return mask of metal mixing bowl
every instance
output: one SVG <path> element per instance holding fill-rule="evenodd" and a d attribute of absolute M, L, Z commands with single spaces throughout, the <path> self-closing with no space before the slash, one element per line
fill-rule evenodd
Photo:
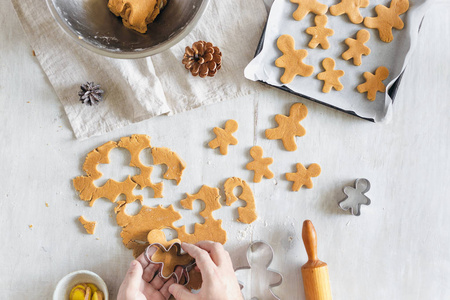
<path fill-rule="evenodd" d="M 153 23 L 149 24 L 147 34 L 142 34 L 127 28 L 122 23 L 122 19 L 111 13 L 107 6 L 107 0 L 79 0 L 75 1 L 61 0 L 45 0 L 54 18 L 64 31 L 82 46 L 96 53 L 115 58 L 140 58 L 156 54 L 168 49 L 183 39 L 194 27 L 205 11 L 210 0 L 169 0 L 167 5 Z"/>

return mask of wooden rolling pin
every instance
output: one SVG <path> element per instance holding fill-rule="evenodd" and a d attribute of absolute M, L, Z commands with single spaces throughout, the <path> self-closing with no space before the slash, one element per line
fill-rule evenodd
<path fill-rule="evenodd" d="M 301 267 L 302 274 L 306 299 L 307 300 L 330 300 L 332 299 L 329 279 L 328 268 L 326 263 L 319 260 L 317 254 L 317 235 L 314 226 L 310 220 L 305 220 L 303 224 L 302 233 L 302 237 L 308 257 L 308 262 Z"/>

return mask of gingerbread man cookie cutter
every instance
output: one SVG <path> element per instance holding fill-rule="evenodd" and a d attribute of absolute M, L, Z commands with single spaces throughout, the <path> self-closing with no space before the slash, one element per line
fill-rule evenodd
<path fill-rule="evenodd" d="M 190 281 L 189 272 L 194 268 L 196 264 L 195 260 L 187 264 L 183 265 L 177 265 L 176 267 L 180 266 L 182 268 L 181 277 L 175 272 L 175 268 L 168 276 L 163 274 L 165 264 L 166 263 L 152 260 L 153 254 L 151 257 L 148 253 L 149 249 L 154 246 L 158 248 L 160 251 L 164 251 L 165 253 L 169 253 L 172 248 L 176 247 L 177 256 L 181 256 L 181 242 L 176 242 L 171 244 L 167 247 L 160 243 L 152 243 L 146 248 L 144 252 L 144 256 L 147 262 L 155 264 L 160 265 L 158 273 L 159 276 L 164 279 L 168 279 L 172 277 L 175 277 L 177 283 L 180 283 L 183 277 L 185 278 L 185 282 L 183 282 L 183 285 L 187 285 Z"/>
<path fill-rule="evenodd" d="M 365 195 L 370 189 L 370 183 L 367 179 L 363 178 L 355 179 L 355 187 L 349 186 L 345 186 L 343 189 L 344 194 L 346 194 L 346 198 L 345 198 L 338 203 L 339 206 L 342 210 L 347 211 L 349 210 L 353 215 L 358 216 L 360 215 L 360 211 L 361 205 L 371 205 L 371 200 Z"/>
<path fill-rule="evenodd" d="M 282 285 L 283 278 L 282 274 L 270 268 L 270 266 L 273 260 L 274 254 L 273 248 L 266 241 L 255 241 L 248 246 L 246 253 L 246 260 L 247 266 L 239 267 L 235 269 L 235 271 L 241 290 L 246 289 L 247 284 L 251 278 L 250 287 L 261 287 L 261 285 L 267 286 L 264 291 L 256 291 L 252 288 L 252 300 L 257 299 L 270 299 L 281 300 L 273 291 L 272 288 Z M 259 294 L 257 296 L 253 293 Z"/>

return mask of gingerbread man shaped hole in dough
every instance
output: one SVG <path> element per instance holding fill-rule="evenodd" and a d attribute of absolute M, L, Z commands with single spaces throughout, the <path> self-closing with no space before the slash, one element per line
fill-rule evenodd
<path fill-rule="evenodd" d="M 312 48 L 316 48 L 319 44 L 323 49 L 328 49 L 330 46 L 327 38 L 328 36 L 332 36 L 334 34 L 334 30 L 333 30 L 329 28 L 325 28 L 325 24 L 326 25 L 328 20 L 327 16 L 323 15 L 319 16 L 316 16 L 314 20 L 315 20 L 315 22 L 316 26 L 307 28 L 306 33 L 312 36 L 312 38 L 308 45 L 308 47 Z"/>
<path fill-rule="evenodd" d="M 342 54 L 342 59 L 347 60 L 353 58 L 353 64 L 356 66 L 360 66 L 362 62 L 362 55 L 369 55 L 371 52 L 370 48 L 364 45 L 370 38 L 370 32 L 364 29 L 362 29 L 357 32 L 356 39 L 347 38 L 344 43 L 348 45 L 349 49 Z"/>
<path fill-rule="evenodd" d="M 305 77 L 311 76 L 314 70 L 314 67 L 303 63 L 303 59 L 309 54 L 305 49 L 295 50 L 295 42 L 292 36 L 288 35 L 283 35 L 278 38 L 277 43 L 277 47 L 284 54 L 275 61 L 275 65 L 280 68 L 284 68 L 285 72 L 280 79 L 281 82 L 285 84 L 291 83 L 295 76 L 298 75 Z"/>
<path fill-rule="evenodd" d="M 340 81 L 338 79 L 344 75 L 344 71 L 340 70 L 334 70 L 335 66 L 335 61 L 331 58 L 325 58 L 322 62 L 323 68 L 324 66 L 325 71 L 318 74 L 317 77 L 320 80 L 324 81 L 324 83 L 322 91 L 325 93 L 329 93 L 331 90 L 333 88 L 338 91 L 342 90 L 344 87 Z"/>

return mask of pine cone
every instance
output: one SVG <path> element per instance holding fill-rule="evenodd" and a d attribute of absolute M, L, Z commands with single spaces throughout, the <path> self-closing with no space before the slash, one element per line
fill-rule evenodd
<path fill-rule="evenodd" d="M 213 46 L 213 44 L 209 42 L 201 41 L 193 43 L 192 48 L 188 47 L 185 48 L 185 53 L 182 62 L 185 66 L 186 69 L 190 70 L 193 76 L 199 75 L 202 79 L 207 76 L 213 77 L 216 73 L 221 67 L 222 58 L 222 54 L 218 47 Z"/>
<path fill-rule="evenodd" d="M 100 89 L 100 85 L 95 85 L 94 82 L 88 82 L 85 84 L 80 85 L 81 91 L 77 92 L 80 97 L 80 101 L 84 104 L 91 106 L 95 103 L 96 105 L 103 100 L 102 95 L 104 91 Z"/>

